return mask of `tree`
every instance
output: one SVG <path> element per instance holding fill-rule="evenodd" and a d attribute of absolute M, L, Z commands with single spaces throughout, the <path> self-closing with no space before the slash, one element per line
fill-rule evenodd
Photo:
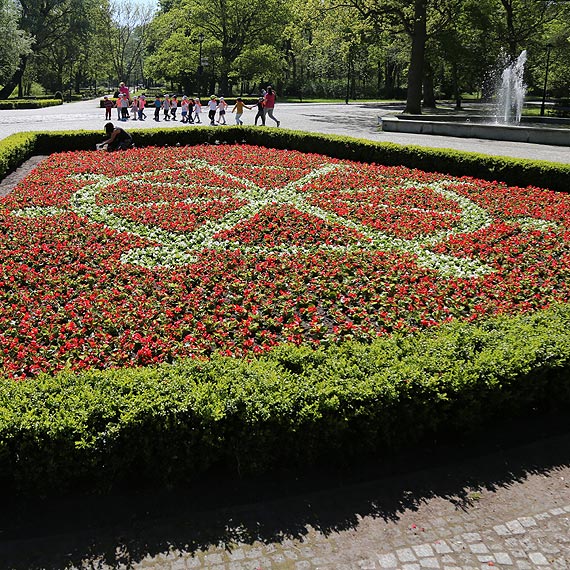
<path fill-rule="evenodd" d="M 13 0 L 0 0 L 0 36 L 3 42 L 2 50 L 0 52 L 0 84 L 5 84 L 16 72 L 19 66 L 21 58 L 26 57 L 31 53 L 31 48 L 32 40 L 26 32 L 18 28 L 17 24 L 19 17 L 18 9 Z"/>
<path fill-rule="evenodd" d="M 264 44 L 273 45 L 280 42 L 282 32 L 288 17 L 288 4 L 282 0 L 211 0 L 207 3 L 201 3 L 193 2 L 183 6 L 182 11 L 188 17 L 182 17 L 181 21 L 190 24 L 191 28 L 202 31 L 207 39 L 214 40 L 220 45 L 219 81 L 221 93 L 228 93 L 230 71 L 238 58 L 249 49 Z"/>
<path fill-rule="evenodd" d="M 107 7 L 103 20 L 103 42 L 115 75 L 119 81 L 127 81 L 137 67 L 141 68 L 143 56 L 150 25 L 153 19 L 154 9 L 149 5 L 137 3 L 133 0 L 111 0 Z"/>
<path fill-rule="evenodd" d="M 96 13 L 100 13 L 101 3 L 105 4 L 105 0 L 19 0 L 20 10 L 16 21 L 18 27 L 32 40 L 30 52 L 22 53 L 17 67 L 0 92 L 0 98 L 8 97 L 17 85 L 19 89 L 19 95 L 22 95 L 22 79 L 29 65 L 35 66 L 39 70 L 37 74 L 44 83 L 60 86 L 64 76 L 69 79 L 73 73 L 73 66 L 77 75 L 85 61 L 78 58 L 81 53 L 87 53 L 87 49 L 92 45 L 92 33 L 97 22 Z"/>
<path fill-rule="evenodd" d="M 96 0 L 75 0 L 71 5 L 71 10 L 62 17 L 61 28 L 67 31 L 47 49 L 41 50 L 30 59 L 28 67 L 34 70 L 38 80 L 45 88 L 53 91 L 58 90 L 62 91 L 72 85 L 78 90 L 81 84 L 90 82 L 106 69 L 105 53 L 97 33 L 101 28 L 104 3 L 100 3 Z"/>
<path fill-rule="evenodd" d="M 273 46 L 264 44 L 255 47 L 243 52 L 233 63 L 233 72 L 230 73 L 235 79 L 242 82 L 253 83 L 254 85 L 261 84 L 264 80 L 277 74 L 280 76 L 284 73 L 285 61 L 283 55 Z"/>

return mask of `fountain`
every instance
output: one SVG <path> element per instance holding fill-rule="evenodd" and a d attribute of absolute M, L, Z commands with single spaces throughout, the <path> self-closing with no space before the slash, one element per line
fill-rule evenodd
<path fill-rule="evenodd" d="M 496 103 L 494 115 L 407 115 L 403 114 L 379 117 L 379 123 L 384 131 L 474 138 L 566 146 L 570 146 L 570 120 L 552 117 L 521 117 L 526 88 L 523 79 L 524 66 L 527 59 L 527 51 L 523 50 L 516 60 L 505 66 L 496 87 Z M 561 125 L 568 128 L 551 128 Z"/>
<path fill-rule="evenodd" d="M 526 86 L 523 81 L 524 66 L 527 59 L 527 51 L 523 50 L 516 60 L 506 67 L 502 72 L 500 84 L 497 89 L 496 122 L 503 124 L 519 124 L 521 120 L 522 110 L 526 90 Z"/>

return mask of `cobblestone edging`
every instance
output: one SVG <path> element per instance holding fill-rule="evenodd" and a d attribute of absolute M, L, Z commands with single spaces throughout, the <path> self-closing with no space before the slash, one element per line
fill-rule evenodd
<path fill-rule="evenodd" d="M 237 547 L 230 552 L 211 552 L 194 556 L 175 552 L 136 563 L 132 568 L 151 570 L 165 569 L 172 570 L 209 569 L 214 570 L 371 570 L 391 569 L 408 570 L 438 569 L 445 570 L 474 570 L 494 568 L 511 568 L 521 570 L 531 570 L 537 568 L 549 568 L 562 569 L 570 568 L 570 504 L 563 507 L 551 509 L 535 515 L 520 517 L 479 532 L 467 532 L 416 544 L 405 544 L 409 539 L 392 537 L 391 543 L 402 542 L 401 548 L 384 551 L 380 540 L 377 553 L 358 554 L 354 543 L 348 552 L 335 552 L 334 541 L 317 537 L 313 530 L 308 535 L 307 546 L 288 540 L 279 545 Z M 425 528 L 407 528 L 409 536 L 420 536 L 426 533 Z M 432 520 L 437 532 L 438 525 L 448 525 L 452 520 Z M 350 561 L 352 555 L 358 558 Z"/>

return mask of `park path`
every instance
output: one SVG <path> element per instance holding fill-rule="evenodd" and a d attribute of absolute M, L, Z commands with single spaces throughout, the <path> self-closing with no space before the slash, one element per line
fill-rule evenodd
<path fill-rule="evenodd" d="M 402 112 L 402 105 L 395 104 L 365 103 L 354 102 L 347 105 L 342 103 L 332 104 L 278 103 L 275 112 L 281 123 L 281 128 L 329 134 L 345 135 L 377 141 L 470 151 L 488 154 L 570 163 L 570 147 L 565 147 L 513 142 L 402 133 L 382 132 L 378 127 L 379 116 Z M 104 111 L 98 107 L 98 100 L 66 103 L 61 106 L 30 110 L 0 110 L 0 140 L 16 132 L 40 130 L 98 130 L 103 132 L 104 121 Z M 141 128 L 170 128 L 182 126 L 180 121 L 156 122 L 150 117 L 143 122 L 131 120 L 122 125 L 133 132 Z M 255 112 L 246 110 L 243 119 L 247 125 L 253 123 Z M 201 128 L 203 125 L 190 125 L 186 128 Z M 233 118 L 230 113 L 227 121 L 232 124 Z M 205 110 L 202 118 L 207 120 Z M 273 125 L 269 118 L 268 125 Z"/>

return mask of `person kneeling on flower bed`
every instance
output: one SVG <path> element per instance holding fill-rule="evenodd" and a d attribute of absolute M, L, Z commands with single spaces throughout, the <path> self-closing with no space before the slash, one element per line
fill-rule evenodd
<path fill-rule="evenodd" d="M 131 135 L 123 129 L 119 127 L 116 127 L 110 122 L 105 125 L 105 131 L 108 138 L 97 146 L 98 149 L 105 149 L 109 152 L 120 150 L 124 150 L 134 147 Z"/>

